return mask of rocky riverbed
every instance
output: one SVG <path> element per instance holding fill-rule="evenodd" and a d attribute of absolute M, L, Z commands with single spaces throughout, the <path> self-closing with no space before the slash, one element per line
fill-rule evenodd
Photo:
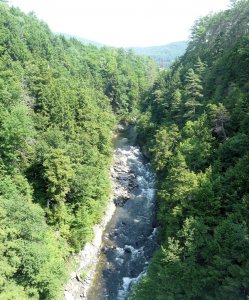
<path fill-rule="evenodd" d="M 77 300 L 86 298 L 89 300 L 121 300 L 126 298 L 132 286 L 144 273 L 149 260 L 156 247 L 155 226 L 154 175 L 151 173 L 149 164 L 145 161 L 138 147 L 133 146 L 134 138 L 134 131 L 125 131 L 117 140 L 113 165 L 110 171 L 113 191 L 113 195 L 101 224 L 95 226 L 94 231 L 94 239 L 92 243 L 87 243 L 82 251 L 77 255 L 76 259 L 78 266 L 77 270 L 71 274 L 71 279 L 66 288 L 65 295 L 65 300 Z"/>

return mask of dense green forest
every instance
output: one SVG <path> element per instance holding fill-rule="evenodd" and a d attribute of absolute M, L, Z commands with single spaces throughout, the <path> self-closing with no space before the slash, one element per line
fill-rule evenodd
<path fill-rule="evenodd" d="M 112 133 L 119 120 L 135 120 L 139 114 L 137 123 L 140 145 L 151 161 L 157 176 L 157 187 L 159 235 L 161 245 L 153 258 L 146 275 L 136 287 L 130 299 L 134 300 L 217 299 L 249 299 L 249 116 L 249 0 L 231 1 L 231 9 L 196 20 L 192 30 L 192 36 L 185 54 L 175 62 L 170 69 L 161 71 L 153 85 L 157 71 L 152 59 L 137 56 L 131 51 L 83 44 L 76 40 L 53 34 L 48 27 L 31 13 L 27 15 L 0 0 L 0 229 L 0 300 L 53 299 L 62 299 L 61 293 L 67 277 L 66 265 L 70 254 L 80 250 L 87 241 L 91 240 L 93 225 L 101 220 L 110 192 L 109 168 L 112 161 Z"/>
<path fill-rule="evenodd" d="M 248 0 L 231 1 L 231 9 L 199 19 L 192 28 L 192 36 L 185 55 L 175 62 L 171 69 L 162 73 L 143 101 L 142 108 L 143 112 L 138 123 L 141 144 L 149 156 L 158 175 L 158 221 L 160 225 L 160 233 L 161 245 L 154 257 L 147 273 L 130 298 L 135 300 L 206 299 L 249 299 L 249 153 L 249 4 Z"/>
<path fill-rule="evenodd" d="M 151 57 L 156 63 L 158 67 L 163 68 L 167 68 L 171 65 L 172 65 L 174 61 L 185 53 L 187 46 L 187 42 L 185 41 L 177 41 L 179 42 L 175 42 L 159 46 L 143 47 L 135 47 L 123 48 L 126 50 L 132 50 L 136 55 Z M 88 40 L 80 37 L 64 33 L 60 33 L 68 39 L 73 38 L 74 38 L 80 41 L 85 44 L 91 44 L 96 46 L 97 47 L 103 47 L 104 45 L 95 41 Z"/>
<path fill-rule="evenodd" d="M 17 299 L 62 299 L 61 291 L 67 275 L 65 265 L 69 254 L 82 248 L 85 242 L 92 238 L 92 226 L 101 219 L 110 191 L 109 168 L 112 157 L 112 132 L 115 125 L 121 119 L 133 118 L 137 113 L 139 101 L 152 82 L 156 72 L 156 68 L 151 60 L 135 56 L 132 52 L 104 47 L 100 49 L 93 46 L 87 46 L 74 39 L 68 40 L 62 36 L 54 35 L 44 23 L 39 21 L 32 13 L 26 15 L 18 9 L 11 7 L 1 1 L 0 6 L 0 157 L 0 300 Z"/>

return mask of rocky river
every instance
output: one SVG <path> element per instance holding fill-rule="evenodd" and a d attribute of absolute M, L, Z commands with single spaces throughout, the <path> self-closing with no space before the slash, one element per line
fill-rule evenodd
<path fill-rule="evenodd" d="M 89 264 L 94 264 L 94 267 L 82 282 L 87 287 L 82 293 L 82 288 L 76 293 L 70 297 L 66 297 L 67 300 L 72 299 L 77 300 L 83 298 L 89 300 L 126 300 L 134 284 L 145 274 L 148 263 L 157 245 L 156 238 L 155 213 L 155 179 L 154 175 L 151 171 L 150 165 L 143 156 L 139 148 L 135 145 L 136 133 L 134 127 L 129 127 L 118 135 L 115 145 L 114 163 L 111 169 L 111 174 L 113 190 L 113 202 L 115 203 L 116 209 L 111 206 L 112 211 L 106 223 L 102 228 L 102 240 L 97 242 L 96 247 L 92 248 L 95 242 L 89 245 L 88 253 L 92 252 L 95 257 L 92 262 L 90 257 L 84 257 L 84 252 L 82 252 L 82 263 L 84 266 L 84 260 L 90 259 Z M 73 280 L 77 281 L 77 275 Z M 67 292 L 69 296 L 70 287 Z"/>

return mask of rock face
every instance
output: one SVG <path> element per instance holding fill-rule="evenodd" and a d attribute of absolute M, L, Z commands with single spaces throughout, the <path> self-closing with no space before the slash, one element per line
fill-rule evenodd
<path fill-rule="evenodd" d="M 113 189 L 113 195 L 106 209 L 106 212 L 100 224 L 94 226 L 94 238 L 92 242 L 85 245 L 83 250 L 78 253 L 74 258 L 78 267 L 75 271 L 71 273 L 70 279 L 65 289 L 64 294 L 66 300 L 78 300 L 86 298 L 90 286 L 94 276 L 99 254 L 101 250 L 103 234 L 105 227 L 110 220 L 115 210 L 116 206 L 123 206 L 128 199 L 130 199 L 132 191 L 137 187 L 137 182 L 134 174 L 127 164 L 126 158 L 116 149 L 114 157 L 114 163 L 110 171 Z"/>

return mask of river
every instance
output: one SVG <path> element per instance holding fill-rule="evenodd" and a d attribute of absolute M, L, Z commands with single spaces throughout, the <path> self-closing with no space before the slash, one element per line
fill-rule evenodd
<path fill-rule="evenodd" d="M 98 262 L 94 280 L 88 293 L 87 300 L 126 300 L 133 285 L 142 277 L 146 270 L 149 261 L 157 245 L 156 240 L 155 215 L 155 177 L 151 170 L 150 165 L 143 156 L 140 150 L 135 144 L 136 135 L 134 127 L 131 127 L 119 134 L 116 140 L 114 162 L 111 172 L 114 198 L 117 208 L 111 220 L 108 224 L 103 235 L 103 240 L 101 253 Z"/>

